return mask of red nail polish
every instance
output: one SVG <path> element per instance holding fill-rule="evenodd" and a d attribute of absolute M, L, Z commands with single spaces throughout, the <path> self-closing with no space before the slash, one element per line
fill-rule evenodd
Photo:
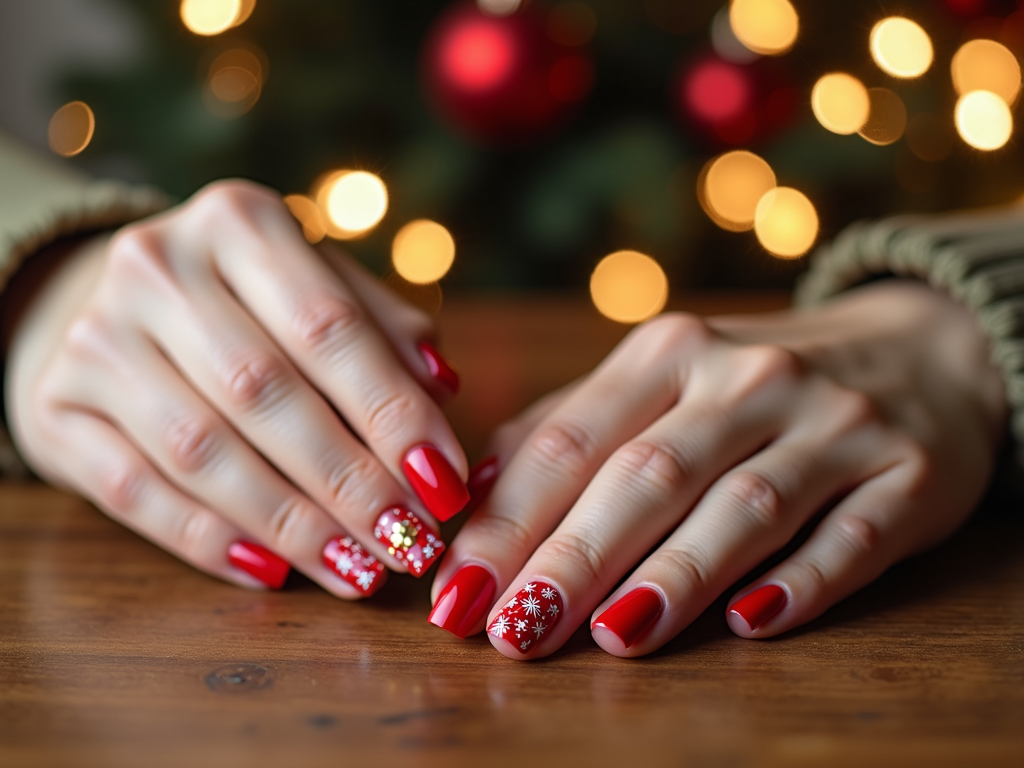
<path fill-rule="evenodd" d="M 413 576 L 420 577 L 440 555 L 445 550 L 445 544 L 430 531 L 413 512 L 398 507 L 386 510 L 379 518 L 374 529 L 374 537 L 388 548 L 388 552 L 400 563 L 406 566 Z"/>
<path fill-rule="evenodd" d="M 471 632 L 486 615 L 493 602 L 496 586 L 495 580 L 487 569 L 477 565 L 468 565 L 459 569 L 441 593 L 428 618 L 429 622 L 463 639 Z"/>
<path fill-rule="evenodd" d="M 564 607 L 562 597 L 552 585 L 541 581 L 534 581 L 526 584 L 502 609 L 491 623 L 487 632 L 496 637 L 504 639 L 521 653 L 525 653 L 540 643 L 556 626 L 562 615 Z"/>
<path fill-rule="evenodd" d="M 280 589 L 284 583 L 290 571 L 290 564 L 279 556 L 262 546 L 254 543 L 243 541 L 235 541 L 228 548 L 228 558 L 231 565 L 251 575 L 272 589 Z"/>
<path fill-rule="evenodd" d="M 469 512 L 475 509 L 487 499 L 500 474 L 497 456 L 491 456 L 481 461 L 470 469 L 466 486 L 471 498 L 463 511 Z"/>
<path fill-rule="evenodd" d="M 402 467 L 405 475 L 416 494 L 430 512 L 441 522 L 448 520 L 464 508 L 470 497 L 466 486 L 441 452 L 429 445 L 420 445 L 410 450 L 405 456 Z"/>
<path fill-rule="evenodd" d="M 777 615 L 784 607 L 787 601 L 786 592 L 780 587 L 776 585 L 766 585 L 745 596 L 730 607 L 729 612 L 737 615 L 746 622 L 751 631 L 756 630 Z"/>
<path fill-rule="evenodd" d="M 458 393 L 460 386 L 459 376 L 449 363 L 444 359 L 433 345 L 423 342 L 418 347 L 426 362 L 431 376 L 442 384 L 454 394 Z"/>
<path fill-rule="evenodd" d="M 327 542 L 322 553 L 325 564 L 344 580 L 367 596 L 372 594 L 383 585 L 385 566 L 365 550 L 349 536 L 334 538 Z"/>
<path fill-rule="evenodd" d="M 631 591 L 617 601 L 600 615 L 591 627 L 603 627 L 616 635 L 626 648 L 630 648 L 654 626 L 663 611 L 663 604 L 660 594 L 653 589 L 642 587 Z"/>

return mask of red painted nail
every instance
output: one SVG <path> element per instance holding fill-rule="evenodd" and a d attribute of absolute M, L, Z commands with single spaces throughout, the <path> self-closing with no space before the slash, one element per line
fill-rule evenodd
<path fill-rule="evenodd" d="M 478 625 L 492 605 L 496 588 L 495 580 L 488 570 L 478 565 L 468 565 L 459 569 L 441 593 L 428 618 L 429 622 L 463 639 Z"/>
<path fill-rule="evenodd" d="M 630 648 L 652 628 L 663 612 L 663 603 L 660 595 L 656 590 L 642 587 L 631 591 L 617 601 L 600 615 L 591 628 L 603 627 L 616 635 L 626 648 Z"/>
<path fill-rule="evenodd" d="M 420 577 L 440 555 L 445 550 L 445 544 L 431 532 L 415 514 L 399 507 L 386 510 L 379 518 L 374 529 L 374 537 L 388 548 L 388 552 L 401 564 L 405 565 L 413 576 Z"/>
<path fill-rule="evenodd" d="M 322 553 L 325 564 L 344 580 L 367 596 L 371 595 L 383 585 L 385 568 L 375 557 L 364 550 L 361 545 L 348 536 L 334 538 L 327 542 Z"/>
<path fill-rule="evenodd" d="M 491 456 L 481 461 L 470 469 L 466 486 L 470 496 L 470 500 L 465 508 L 466 513 L 474 510 L 487 499 L 500 474 L 497 456 Z"/>
<path fill-rule="evenodd" d="M 540 643 L 545 635 L 550 633 L 558 623 L 563 612 L 563 601 L 561 596 L 553 586 L 545 582 L 535 581 L 526 584 L 502 609 L 491 623 L 488 629 L 489 634 L 505 640 L 521 653 L 525 653 Z"/>
<path fill-rule="evenodd" d="M 780 587 L 776 585 L 766 585 L 745 596 L 732 605 L 729 611 L 744 620 L 751 631 L 756 630 L 777 615 L 784 607 L 787 601 L 786 592 Z"/>
<path fill-rule="evenodd" d="M 459 376 L 453 368 L 440 354 L 434 346 L 423 341 L 418 347 L 426 362 L 431 376 L 442 384 L 454 394 L 458 393 L 460 386 Z"/>
<path fill-rule="evenodd" d="M 265 584 L 272 589 L 280 589 L 284 583 L 290 571 L 290 564 L 279 556 L 262 546 L 254 543 L 243 541 L 235 541 L 228 548 L 228 558 L 231 565 L 249 574 Z"/>
<path fill-rule="evenodd" d="M 430 512 L 441 522 L 448 520 L 464 508 L 470 497 L 469 490 L 441 452 L 429 445 L 420 445 L 410 450 L 405 456 L 402 467 L 405 475 L 416 494 Z"/>

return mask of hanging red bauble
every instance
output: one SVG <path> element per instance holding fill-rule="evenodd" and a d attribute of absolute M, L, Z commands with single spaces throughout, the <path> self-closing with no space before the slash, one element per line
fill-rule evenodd
<path fill-rule="evenodd" d="M 474 3 L 458 3 L 441 16 L 428 33 L 423 54 L 424 81 L 431 100 L 446 119 L 474 137 L 490 142 L 519 143 L 536 137 L 555 125 L 589 94 L 595 71 L 585 47 L 569 47 L 555 42 L 549 37 L 543 16 L 529 9 L 507 16 L 491 16 L 480 11 Z"/>

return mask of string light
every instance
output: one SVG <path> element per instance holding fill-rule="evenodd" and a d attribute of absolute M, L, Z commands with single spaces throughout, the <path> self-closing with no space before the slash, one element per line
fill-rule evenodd
<path fill-rule="evenodd" d="M 951 71 L 954 87 L 960 96 L 972 91 L 983 90 L 995 93 L 1012 105 L 1018 94 L 1021 84 L 1021 70 L 1016 58 L 1008 48 L 992 40 L 976 39 L 968 42 L 959 48 L 952 60 Z"/>
<path fill-rule="evenodd" d="M 327 224 L 319 207 L 314 200 L 303 195 L 294 194 L 284 197 L 283 201 L 300 224 L 304 235 L 308 242 L 315 244 L 323 240 L 327 233 Z"/>
<path fill-rule="evenodd" d="M 505 16 L 513 14 L 520 6 L 522 0 L 477 0 L 477 7 L 484 13 L 494 16 Z"/>
<path fill-rule="evenodd" d="M 419 284 L 435 283 L 447 274 L 455 259 L 455 242 L 449 231 L 443 225 L 427 220 L 417 220 L 407 224 L 399 230 L 392 243 L 392 261 L 396 272 L 409 282 Z"/>
<path fill-rule="evenodd" d="M 594 305 L 602 315 L 620 323 L 637 323 L 654 316 L 664 308 L 668 297 L 668 280 L 660 265 L 651 257 L 635 251 L 623 250 L 606 256 L 597 266 L 591 276 L 590 291 Z"/>
<path fill-rule="evenodd" d="M 762 246 L 771 254 L 781 259 L 794 259 L 804 255 L 812 246 L 817 238 L 819 222 L 816 210 L 808 198 L 796 189 L 785 187 L 776 187 L 765 194 L 758 203 L 755 216 L 755 233 Z"/>
<path fill-rule="evenodd" d="M 328 235 L 336 239 L 350 239 L 363 235 L 378 224 L 385 214 L 388 206 L 388 193 L 383 181 L 374 174 L 363 171 L 340 170 L 327 173 L 315 182 L 312 197 L 325 215 Z"/>
<path fill-rule="evenodd" d="M 70 157 L 81 153 L 91 142 L 95 128 L 95 117 L 91 108 L 83 101 L 72 101 L 58 109 L 51 118 L 48 129 L 48 142 L 51 150 L 60 155 Z"/>
<path fill-rule="evenodd" d="M 923 74 L 930 68 L 934 55 L 933 48 L 930 38 L 923 28 L 912 20 L 901 17 L 889 17 L 877 23 L 870 33 L 870 51 L 875 62 L 886 73 L 899 78 L 914 78 Z"/>
<path fill-rule="evenodd" d="M 764 55 L 779 55 L 789 50 L 795 43 L 799 29 L 799 17 L 789 0 L 731 0 L 729 16 L 732 29 L 737 39 L 753 52 Z"/>
<path fill-rule="evenodd" d="M 193 33 L 203 36 L 212 36 L 220 34 L 246 20 L 255 6 L 255 0 L 182 0 L 180 6 L 180 16 L 185 26 Z"/>
<path fill-rule="evenodd" d="M 757 204 L 764 194 L 776 186 L 776 177 L 768 163 L 758 156 L 744 149 L 723 154 L 709 161 L 698 180 L 698 200 L 711 219 L 722 228 L 731 231 L 747 231 L 753 228 Z"/>
<path fill-rule="evenodd" d="M 871 106 L 867 89 L 857 78 L 845 73 L 831 73 L 823 76 L 817 81 L 812 91 L 811 102 L 813 113 L 820 123 L 828 130 L 841 135 L 850 135 L 860 130 L 868 120 Z"/>
<path fill-rule="evenodd" d="M 907 125 L 907 110 L 901 98 L 893 91 L 883 88 L 873 88 L 868 91 L 870 106 L 870 113 L 867 121 L 857 133 L 871 143 L 882 146 L 894 143 L 902 137 Z"/>
<path fill-rule="evenodd" d="M 955 122 L 959 135 L 969 145 L 980 150 L 989 151 L 999 149 L 1007 143 L 1013 131 L 1013 119 L 1009 106 L 998 94 L 982 90 L 968 93 L 960 97 L 955 108 Z"/>

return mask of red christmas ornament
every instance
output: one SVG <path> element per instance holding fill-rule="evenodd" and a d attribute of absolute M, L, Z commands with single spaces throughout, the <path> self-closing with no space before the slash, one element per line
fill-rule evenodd
<path fill-rule="evenodd" d="M 424 81 L 430 98 L 445 118 L 470 135 L 489 142 L 516 143 L 534 138 L 554 126 L 588 95 L 593 83 L 593 66 L 585 48 L 561 45 L 551 40 L 546 30 L 543 16 L 529 10 L 502 17 L 491 16 L 481 12 L 474 3 L 460 3 L 443 14 L 428 33 L 423 54 Z"/>

